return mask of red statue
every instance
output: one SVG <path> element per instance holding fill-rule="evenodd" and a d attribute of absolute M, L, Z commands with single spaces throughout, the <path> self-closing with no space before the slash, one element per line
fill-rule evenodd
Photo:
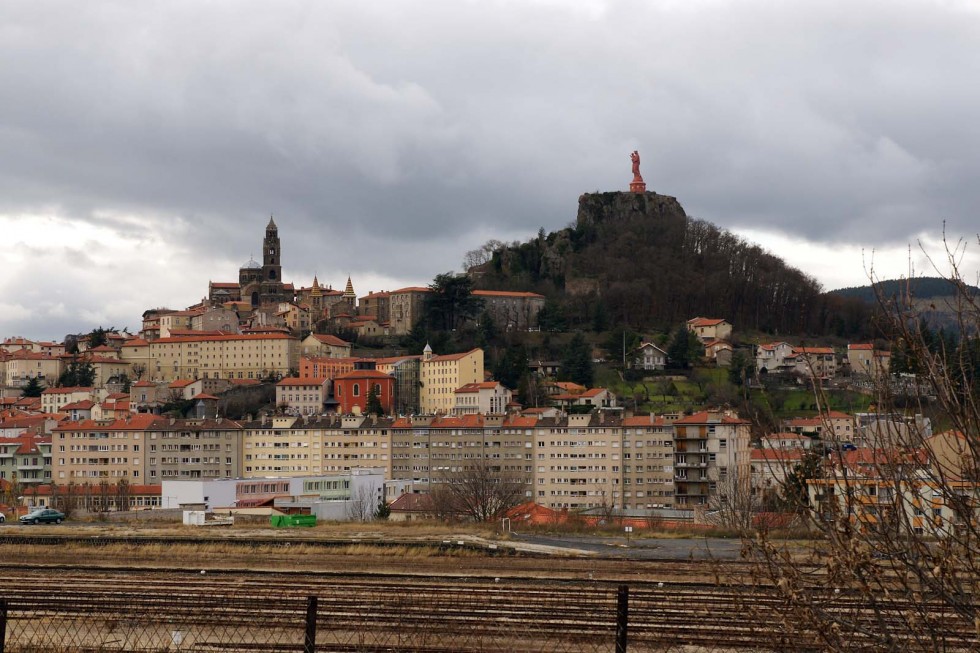
<path fill-rule="evenodd" d="M 630 184 L 630 191 L 636 193 L 642 193 L 646 192 L 646 186 L 640 173 L 640 155 L 635 149 L 630 155 L 632 166 L 633 180 Z"/>

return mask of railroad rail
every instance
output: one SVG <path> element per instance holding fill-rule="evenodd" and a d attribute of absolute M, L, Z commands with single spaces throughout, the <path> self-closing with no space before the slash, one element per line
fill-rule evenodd
<path fill-rule="evenodd" d="M 308 597 L 318 597 L 316 642 L 333 651 L 423 651 L 556 650 L 577 651 L 611 650 L 617 615 L 617 588 L 607 581 L 573 581 L 543 578 L 529 579 L 374 577 L 337 573 L 276 576 L 239 570 L 216 571 L 63 569 L 6 569 L 3 593 L 16 634 L 24 634 L 31 623 L 81 634 L 82 644 L 105 647 L 69 650 L 164 650 L 168 649 L 111 649 L 105 642 L 166 639 L 164 635 L 147 635 L 147 621 L 165 625 L 164 633 L 182 633 L 182 650 L 299 651 L 296 634 L 302 634 Z M 712 650 L 822 650 L 820 632 L 796 633 L 792 642 L 780 641 L 773 626 L 781 621 L 786 603 L 775 588 L 695 582 L 636 582 L 629 589 L 629 651 L 651 651 L 683 646 Z M 815 597 L 879 636 L 886 633 L 900 641 L 909 638 L 907 615 L 912 601 L 899 596 L 872 615 L 856 593 L 844 591 Z M 946 650 L 976 650 L 980 643 L 974 626 L 946 615 Z M 875 646 L 875 635 L 854 634 L 856 645 Z M 8 651 L 45 649 L 18 649 L 8 636 Z M 246 644 L 237 644 L 230 634 L 248 639 Z M 940 613 L 942 605 L 925 605 Z"/>

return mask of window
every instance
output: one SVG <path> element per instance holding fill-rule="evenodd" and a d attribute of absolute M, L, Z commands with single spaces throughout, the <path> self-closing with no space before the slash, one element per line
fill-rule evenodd
<path fill-rule="evenodd" d="M 356 397 L 360 396 L 359 388 L 359 384 L 358 383 L 354 383 L 352 387 L 352 393 L 354 397 Z"/>

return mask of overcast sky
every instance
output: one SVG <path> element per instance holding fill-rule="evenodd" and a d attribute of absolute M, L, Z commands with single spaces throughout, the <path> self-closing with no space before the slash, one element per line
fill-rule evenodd
<path fill-rule="evenodd" d="M 648 190 L 678 197 L 688 213 L 744 235 L 816 277 L 828 289 L 865 283 L 871 261 L 879 278 L 908 274 L 910 245 L 916 273 L 931 273 L 918 242 L 941 260 L 941 234 L 972 241 L 962 262 L 970 275 L 977 269 L 980 192 L 980 5 L 971 2 L 849 1 L 458 0 L 100 2 L 3 2 L 0 10 L 0 336 L 55 338 L 101 325 L 138 329 L 141 312 L 153 306 L 185 307 L 206 295 L 208 280 L 237 281 L 237 269 L 259 249 L 270 213 L 280 227 L 285 279 L 308 286 L 315 272 L 323 283 L 341 287 L 351 274 L 358 293 L 429 282 L 439 272 L 460 268 L 463 254 L 491 238 L 511 241 L 570 224 L 582 192 L 626 190 L 630 179 L 629 151 L 639 149 Z"/>

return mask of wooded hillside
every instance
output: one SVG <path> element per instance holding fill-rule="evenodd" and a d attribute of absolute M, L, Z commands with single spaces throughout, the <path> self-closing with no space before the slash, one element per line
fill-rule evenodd
<path fill-rule="evenodd" d="M 675 198 L 651 193 L 639 194 L 614 192 L 581 195 L 575 225 L 547 235 L 542 230 L 536 239 L 498 248 L 489 262 L 470 270 L 478 288 L 534 290 L 550 298 L 548 310 L 557 313 L 572 326 L 603 322 L 640 329 L 664 329 L 695 316 L 724 317 L 742 329 L 784 334 L 832 335 L 862 338 L 870 336 L 870 307 L 860 300 L 825 294 L 815 279 L 786 264 L 782 259 L 706 221 L 688 217 Z"/>

